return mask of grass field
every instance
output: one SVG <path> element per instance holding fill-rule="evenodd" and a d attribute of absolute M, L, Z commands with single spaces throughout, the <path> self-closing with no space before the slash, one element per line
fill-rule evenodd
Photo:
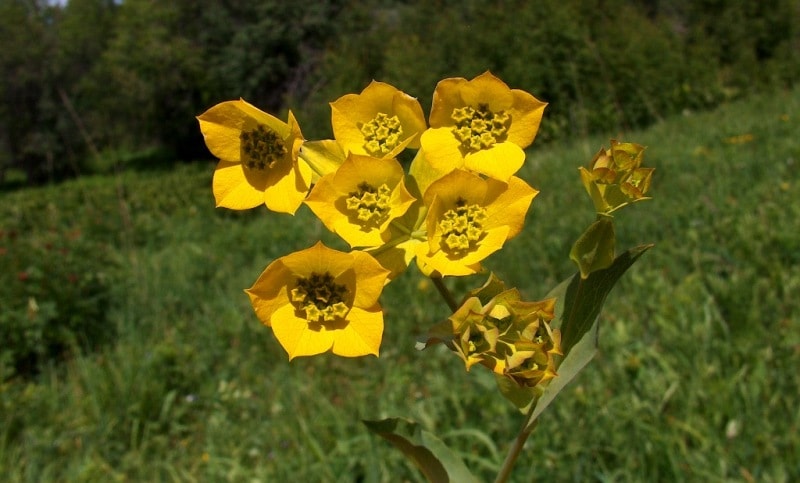
<path fill-rule="evenodd" d="M 397 416 L 417 420 L 457 450 L 475 473 L 488 480 L 496 471 L 522 417 L 496 393 L 492 377 L 480 370 L 465 373 L 461 361 L 444 349 L 415 352 L 415 336 L 448 314 L 436 291 L 413 271 L 387 287 L 383 299 L 387 322 L 380 358 L 340 359 L 328 355 L 289 362 L 269 330 L 259 325 L 243 292 L 271 260 L 322 240 L 342 247 L 305 208 L 295 218 L 259 211 L 235 213 L 214 209 L 210 186 L 213 164 L 199 163 L 163 172 L 128 172 L 115 177 L 87 177 L 57 186 L 0 193 L 0 258 L 5 257 L 0 303 L 22 307 L 33 320 L 42 310 L 58 310 L 16 287 L 35 280 L 54 282 L 48 270 L 57 270 L 107 286 L 97 346 L 48 363 L 38 375 L 14 376 L 7 360 L 1 360 L 5 380 L 0 387 L 0 473 L 5 481 L 420 481 L 422 476 L 385 442 L 368 433 L 358 420 Z M 594 217 L 591 203 L 582 191 L 577 171 L 610 136 L 647 145 L 645 164 L 656 167 L 652 199 L 618 214 L 619 248 L 655 242 L 612 292 L 602 317 L 600 353 L 545 413 L 518 462 L 512 481 L 798 481 L 800 472 L 800 90 L 750 98 L 709 113 L 685 114 L 641 132 L 608 134 L 559 146 L 533 147 L 521 175 L 542 192 L 533 203 L 524 233 L 486 263 L 535 299 L 575 271 L 567 257 L 571 243 Z M 47 254 L 53 243 L 74 244 L 83 251 L 72 261 L 86 273 L 58 266 L 65 253 L 10 261 L 15 245 Z M 449 284 L 459 294 L 480 281 L 458 279 Z"/>

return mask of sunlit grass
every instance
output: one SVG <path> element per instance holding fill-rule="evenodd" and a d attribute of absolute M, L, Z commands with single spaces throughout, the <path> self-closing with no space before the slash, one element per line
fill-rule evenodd
<path fill-rule="evenodd" d="M 420 353 L 413 349 L 416 334 L 448 314 L 434 289 L 412 271 L 388 287 L 383 300 L 387 323 L 380 358 L 344 359 L 324 356 L 287 362 L 285 353 L 253 314 L 243 292 L 271 260 L 319 240 L 342 247 L 304 208 L 294 217 L 256 212 L 239 214 L 214 209 L 210 189 L 211 165 L 200 164 L 163 172 L 80 179 L 55 187 L 2 194 L 0 212 L 4 230 L 16 227 L 26 237 L 38 237 L 54 226 L 79 228 L 110 248 L 113 304 L 108 318 L 117 340 L 91 353 L 54 363 L 33 379 L 14 378 L 0 385 L 0 474 L 10 481 L 186 480 L 215 481 L 415 481 L 422 477 L 390 447 L 365 431 L 359 420 L 401 415 L 419 421 L 457 449 L 475 472 L 488 479 L 495 471 L 521 417 L 495 393 L 493 379 L 477 367 L 467 375 L 460 360 L 440 348 Z M 612 293 L 602 319 L 600 354 L 545 414 L 519 461 L 514 481 L 795 480 L 800 478 L 800 314 L 800 238 L 799 231 L 800 91 L 753 98 L 712 112 L 672 118 L 643 132 L 608 134 L 649 146 L 644 162 L 657 168 L 651 193 L 654 199 L 623 210 L 618 214 L 620 247 L 656 242 Z M 486 263 L 534 299 L 575 270 L 567 258 L 570 244 L 593 218 L 591 202 L 582 191 L 577 171 L 608 140 L 599 137 L 531 151 L 522 175 L 542 193 L 534 201 L 524 233 Z M 457 292 L 478 284 L 480 279 L 450 282 Z"/>

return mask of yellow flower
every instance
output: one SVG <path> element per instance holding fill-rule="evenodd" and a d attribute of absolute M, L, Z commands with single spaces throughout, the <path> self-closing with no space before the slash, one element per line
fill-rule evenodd
<path fill-rule="evenodd" d="M 422 109 L 417 99 L 410 96 L 390 85 L 382 82 L 373 81 L 359 94 L 346 94 L 331 104 L 332 112 L 332 126 L 335 138 L 342 147 L 344 154 L 351 153 L 381 158 L 394 157 L 407 147 L 419 148 L 419 134 L 427 128 Z"/>
<path fill-rule="evenodd" d="M 610 149 L 601 149 L 594 157 L 587 168 L 579 167 L 581 178 L 585 188 L 591 197 L 598 213 L 608 214 L 630 203 L 646 199 L 645 195 L 649 189 L 654 168 L 641 168 L 644 154 L 644 146 L 632 143 L 621 143 L 612 139 Z"/>
<path fill-rule="evenodd" d="M 382 311 L 378 300 L 389 272 L 368 254 L 357 251 L 346 253 L 331 249 L 318 242 L 315 246 L 277 259 L 268 266 L 251 288 L 246 290 L 258 318 L 266 325 L 272 327 L 274 334 L 291 359 L 298 356 L 315 355 L 331 350 L 335 354 L 347 357 L 355 357 L 369 354 L 378 355 L 384 325 Z"/>
<path fill-rule="evenodd" d="M 550 328 L 550 323 L 554 317 L 555 299 L 530 302 L 523 301 L 517 289 L 506 289 L 504 283 L 492 275 L 484 286 L 467 294 L 461 306 L 446 320 L 430 329 L 424 347 L 443 341 L 464 361 L 467 370 L 477 363 L 488 368 L 498 375 L 510 378 L 519 386 L 533 387 L 556 376 L 554 356 L 561 354 L 560 331 Z"/>
<path fill-rule="evenodd" d="M 417 261 L 423 273 L 429 274 L 435 271 L 442 275 L 470 275 L 480 270 L 480 261 L 504 246 L 505 241 L 517 235 L 522 229 L 527 211 L 538 192 L 518 177 L 512 177 L 505 183 L 491 178 L 483 179 L 479 175 L 462 170 L 455 170 L 430 185 L 424 196 L 424 202 L 428 209 L 426 220 L 428 243 L 417 244 L 416 251 Z"/>
<path fill-rule="evenodd" d="M 209 151 L 221 160 L 214 171 L 213 190 L 217 206 L 239 210 L 253 208 L 265 203 L 270 210 L 294 214 L 310 189 L 311 171 L 305 161 L 298 161 L 298 153 L 303 142 L 303 136 L 293 114 L 289 111 L 288 124 L 260 110 L 243 100 L 219 103 L 197 117 Z"/>
<path fill-rule="evenodd" d="M 463 78 L 451 78 L 440 81 L 435 89 L 430 117 L 430 128 L 421 136 L 421 143 L 426 159 L 435 171 L 445 173 L 458 168 L 465 168 L 505 182 L 522 166 L 525 156 L 523 149 L 532 143 L 538 130 L 546 103 L 540 101 L 525 91 L 510 88 L 503 82 L 488 71 L 469 81 Z"/>
<path fill-rule="evenodd" d="M 305 202 L 316 215 L 322 220 L 326 227 L 340 236 L 352 247 L 376 247 L 388 241 L 390 235 L 388 227 L 393 220 L 405 214 L 408 209 L 415 200 L 407 191 L 403 183 L 404 172 L 402 167 L 396 159 L 381 159 L 365 156 L 350 154 L 345 162 L 334 172 L 326 175 L 316 184 Z"/>

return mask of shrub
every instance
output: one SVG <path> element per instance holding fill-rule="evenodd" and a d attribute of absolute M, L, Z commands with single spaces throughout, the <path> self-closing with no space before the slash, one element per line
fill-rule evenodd
<path fill-rule="evenodd" d="M 107 323 L 106 314 L 109 304 L 110 282 L 104 270 L 106 262 L 105 250 L 103 246 L 84 237 L 81 231 L 54 229 L 40 233 L 34 232 L 24 233 L 15 228 L 3 227 L 0 231 L 0 304 L 4 308 L 0 314 L 0 338 L 3 342 L 0 352 L 0 374 L 4 379 L 14 375 L 30 376 L 37 373 L 44 364 L 64 358 L 76 350 L 89 350 L 110 339 L 116 331 Z"/>

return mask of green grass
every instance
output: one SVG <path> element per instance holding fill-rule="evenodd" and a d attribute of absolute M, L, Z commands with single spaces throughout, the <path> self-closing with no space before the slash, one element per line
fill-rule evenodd
<path fill-rule="evenodd" d="M 495 473 L 522 417 L 495 392 L 493 379 L 479 367 L 466 374 L 459 359 L 441 348 L 419 353 L 413 349 L 416 335 L 448 314 L 437 293 L 412 270 L 385 290 L 386 328 L 380 358 L 341 359 L 328 355 L 289 362 L 269 330 L 259 325 L 243 292 L 272 259 L 311 245 L 317 239 L 342 247 L 304 208 L 295 218 L 265 212 L 234 213 L 214 209 L 209 187 L 213 165 L 199 164 L 164 172 L 78 179 L 59 186 L 0 194 L 0 228 L 34 240 L 59 230 L 76 230 L 104 250 L 102 271 L 111 282 L 111 307 L 105 317 L 114 342 L 49 365 L 36 377 L 7 379 L 0 388 L 0 473 L 9 481 L 420 481 L 421 475 L 383 441 L 367 433 L 358 420 L 402 415 L 420 422 L 457 450 L 475 473 L 488 480 Z M 656 242 L 613 291 L 602 317 L 600 353 L 545 413 L 517 465 L 513 481 L 795 481 L 800 478 L 800 301 L 800 196 L 800 90 L 730 104 L 714 112 L 674 117 L 645 131 L 617 134 L 619 139 L 647 144 L 646 164 L 657 168 L 651 199 L 618 214 L 619 248 Z M 534 299 L 575 270 L 567 258 L 571 243 L 594 216 L 576 173 L 608 139 L 592 138 L 557 147 L 533 148 L 521 175 L 539 189 L 524 233 L 486 263 Z M 457 292 L 478 284 L 475 278 L 450 282 Z M 752 134 L 751 142 L 734 143 L 733 136 Z"/>

